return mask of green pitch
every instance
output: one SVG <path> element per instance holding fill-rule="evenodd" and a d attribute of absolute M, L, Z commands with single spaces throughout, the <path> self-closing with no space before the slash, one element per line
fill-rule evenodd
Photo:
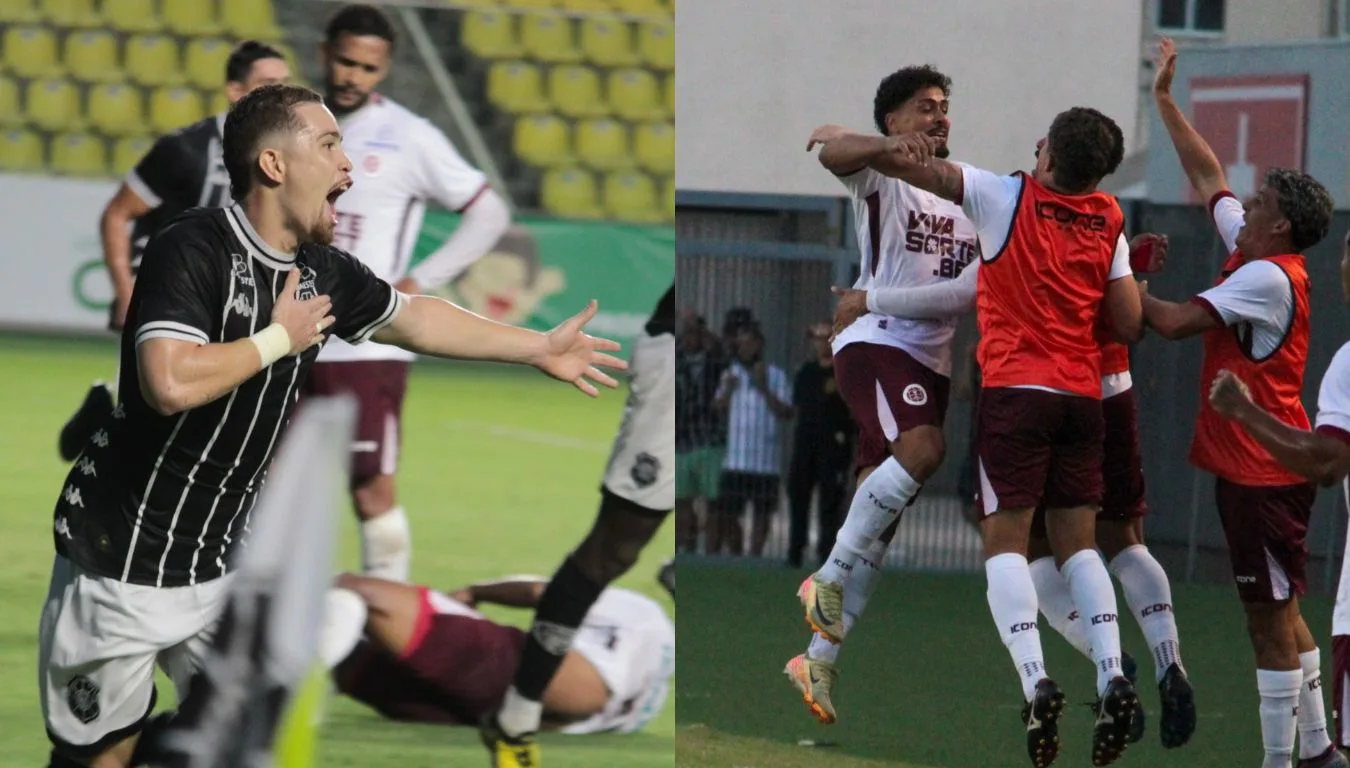
<path fill-rule="evenodd" d="M 1019 719 L 1022 702 L 1018 680 L 988 614 L 983 575 L 886 574 L 839 658 L 841 672 L 834 699 L 840 720 L 833 726 L 819 725 L 781 671 L 787 659 L 803 651 L 810 636 L 794 594 L 805 572 L 682 564 L 678 565 L 683 612 L 677 628 L 681 680 L 677 696 L 677 764 L 701 768 L 800 766 L 812 768 L 1026 766 L 1025 735 Z M 1178 585 L 1174 589 L 1184 659 L 1197 691 L 1198 728 L 1190 744 L 1180 750 L 1163 750 L 1157 738 L 1158 699 L 1148 652 L 1133 620 L 1122 620 L 1124 646 L 1140 661 L 1140 694 L 1149 718 L 1145 741 L 1131 746 L 1117 766 L 1216 768 L 1259 764 L 1262 758 L 1254 664 L 1239 603 L 1231 587 Z M 1062 747 L 1057 766 L 1089 765 L 1090 712 L 1086 704 L 1095 698 L 1093 667 L 1042 623 L 1048 667 L 1066 691 L 1069 705 L 1061 726 Z M 1304 601 L 1304 616 L 1321 646 L 1325 698 L 1330 698 L 1330 600 L 1318 596 Z"/>
<path fill-rule="evenodd" d="M 609 392 L 598 401 L 589 400 L 569 386 L 516 370 L 423 362 L 415 367 L 406 405 L 401 494 L 413 527 L 413 579 L 449 590 L 474 580 L 518 573 L 551 574 L 564 555 L 587 532 L 596 510 L 600 474 L 622 408 L 623 392 Z M 48 749 L 36 690 L 36 630 L 52 558 L 51 510 L 66 469 L 56 456 L 56 433 L 94 378 L 111 376 L 116 353 L 113 344 L 0 336 L 0 392 L 4 392 L 4 428 L 0 430 L 0 617 L 0 763 L 0 768 L 44 766 Z M 486 765 L 486 754 L 471 729 L 393 724 L 348 699 L 330 700 L 316 764 L 331 768 Z M 675 709 L 670 704 L 643 734 L 542 738 L 544 754 L 549 768 L 673 765 Z M 674 547 L 668 526 L 621 584 L 653 596 L 675 611 L 654 576 Z M 359 568 L 355 526 L 349 509 L 334 510 L 345 524 L 341 566 Z M 502 608 L 489 614 L 524 626 L 530 615 Z M 160 678 L 161 701 L 172 702 L 172 685 Z"/>

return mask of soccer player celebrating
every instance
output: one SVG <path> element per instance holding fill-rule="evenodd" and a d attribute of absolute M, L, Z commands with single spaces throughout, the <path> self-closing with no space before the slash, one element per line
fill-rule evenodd
<path fill-rule="evenodd" d="M 313 90 L 273 84 L 256 90 L 237 102 L 227 118 L 222 149 L 235 205 L 225 209 L 195 208 L 174 220 L 149 242 L 122 334 L 121 401 L 65 480 L 54 514 L 55 558 L 38 636 L 40 693 L 55 768 L 89 764 L 116 767 L 131 764 L 138 734 L 155 705 L 154 664 L 162 664 L 180 689 L 199 663 L 230 583 L 231 557 L 250 530 L 250 516 L 278 439 L 296 402 L 296 392 L 329 334 L 357 344 L 370 338 L 439 357 L 529 364 L 592 395 L 618 383 L 598 369 L 627 367 L 609 353 L 619 345 L 581 332 L 596 304 L 546 334 L 497 323 L 430 296 L 405 296 L 346 253 L 331 246 L 336 220 L 334 202 L 351 184 L 351 162 L 343 151 L 337 122 Z"/>
<path fill-rule="evenodd" d="M 1207 204 L 1229 256 L 1214 287 L 1186 302 L 1172 303 L 1145 294 L 1143 306 L 1146 323 L 1167 340 L 1202 335 L 1204 347 L 1200 387 L 1206 393 L 1224 368 L 1251 386 L 1251 400 L 1281 423 L 1306 430 L 1309 422 L 1300 399 L 1310 334 L 1309 281 L 1302 252 L 1320 241 L 1329 231 L 1333 202 L 1327 190 L 1307 173 L 1271 168 L 1259 190 L 1248 200 L 1239 202 L 1229 190 L 1222 166 L 1204 139 L 1190 125 L 1170 94 L 1177 56 L 1171 39 L 1161 40 L 1153 91 L 1159 112 L 1192 187 Z M 1297 597 L 1305 588 L 1306 532 L 1317 489 L 1305 477 L 1281 465 L 1255 438 L 1202 401 L 1190 450 L 1191 463 L 1216 476 L 1216 501 L 1230 551 L 1231 563 L 1256 658 L 1261 724 L 1267 768 L 1289 765 L 1297 731 L 1304 733 L 1300 751 L 1307 766 L 1329 747 L 1320 688 L 1319 650 L 1300 613 Z"/>
<path fill-rule="evenodd" d="M 353 160 L 357 184 L 338 200 L 334 245 L 351 253 L 378 276 L 409 295 L 429 291 L 449 281 L 495 246 L 511 222 L 505 202 L 489 187 L 484 174 L 468 165 L 441 131 L 426 120 L 375 91 L 389 71 L 396 40 L 394 27 L 383 11 L 371 5 L 348 5 L 338 10 L 328 23 L 322 51 L 327 105 L 338 118 L 345 150 Z M 301 393 L 305 395 L 329 395 L 347 391 L 358 397 L 358 429 L 352 448 L 351 500 L 361 523 L 363 565 L 366 573 L 400 581 L 409 579 L 411 552 L 409 522 L 397 498 L 395 478 L 401 433 L 401 413 L 412 353 L 396 346 L 374 343 L 352 345 L 337 338 L 325 346 Z M 451 237 L 412 271 L 408 266 L 428 199 L 463 215 Z"/>
<path fill-rule="evenodd" d="M 785 672 L 823 723 L 836 719 L 831 696 L 837 673 L 838 646 L 863 610 L 873 590 L 881 562 L 901 513 L 941 464 L 946 450 L 942 429 L 948 401 L 954 319 L 903 319 L 872 310 L 836 332 L 832 345 L 837 383 L 859 430 L 856 456 L 858 485 L 833 547 L 821 568 L 802 584 L 798 594 L 814 634 L 806 653 L 789 660 Z M 879 135 L 854 134 L 839 126 L 822 126 L 812 134 L 807 149 L 822 145 L 818 160 L 848 188 L 853 200 L 862 268 L 855 288 L 925 285 L 954 279 L 979 253 L 976 229 L 956 203 L 894 177 L 890 141 L 897 135 L 918 132 L 931 137 L 938 157 L 948 155 L 950 78 L 929 66 L 903 67 L 881 81 L 874 100 L 874 118 Z"/>
<path fill-rule="evenodd" d="M 123 328 L 141 255 L 149 238 L 179 213 L 198 206 L 219 207 L 227 205 L 229 180 L 223 164 L 221 145 L 225 114 L 216 114 L 158 139 L 127 176 L 102 213 L 100 228 L 104 258 L 115 294 L 110 310 L 109 329 L 119 331 Z M 291 76 L 281 53 L 273 47 L 249 40 L 236 47 L 226 62 L 225 93 L 231 105 L 252 89 L 268 84 L 285 82 Z M 74 461 L 99 423 L 114 409 L 114 394 L 104 382 L 95 382 L 82 405 L 61 430 L 58 449 L 64 461 Z"/>

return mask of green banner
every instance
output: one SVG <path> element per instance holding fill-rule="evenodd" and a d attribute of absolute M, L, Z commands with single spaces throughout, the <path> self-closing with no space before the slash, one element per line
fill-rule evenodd
<path fill-rule="evenodd" d="M 624 343 L 641 332 L 657 303 L 673 282 L 675 269 L 675 230 L 668 226 L 645 226 L 606 222 L 582 222 L 548 219 L 518 218 L 496 248 L 436 293 L 470 310 L 490 318 L 543 331 L 549 329 L 581 310 L 592 297 L 600 303 L 597 315 L 587 326 L 588 332 Z M 428 211 L 412 256 L 414 266 L 439 247 L 453 232 L 459 217 L 451 212 Z"/>

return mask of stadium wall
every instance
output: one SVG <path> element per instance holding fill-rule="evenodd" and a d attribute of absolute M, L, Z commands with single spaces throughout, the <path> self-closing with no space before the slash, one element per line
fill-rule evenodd
<path fill-rule="evenodd" d="M 1077 105 L 1094 106 L 1117 120 L 1126 132 L 1127 152 L 1132 151 L 1139 97 L 1140 9 L 1137 3 L 1072 3 L 1050 0 L 1009 4 L 975 0 L 952 0 L 941 5 L 900 0 L 882 5 L 872 0 L 725 0 L 684 4 L 677 15 L 677 111 L 681 116 L 676 171 L 680 189 L 835 196 L 841 189 L 803 150 L 811 130 L 822 123 L 841 123 L 858 130 L 872 130 L 871 106 L 879 79 L 903 65 L 931 63 L 953 77 L 951 141 L 956 158 L 1000 173 L 1031 166 L 1034 146 L 1058 111 Z"/>
<path fill-rule="evenodd" d="M 476 312 L 501 321 L 546 330 L 580 310 L 593 297 L 601 307 L 587 330 L 625 341 L 638 334 L 670 282 L 674 267 L 674 228 L 667 226 L 642 226 L 603 222 L 578 222 L 520 217 L 495 249 L 438 293 Z M 98 223 L 104 206 L 116 191 L 118 181 L 95 181 L 0 174 L 0 228 L 8 236 L 8 255 L 0 286 L 0 328 L 94 334 L 105 331 L 112 291 L 102 259 Z M 433 251 L 451 234 L 459 218 L 450 212 L 428 211 L 413 256 L 414 265 Z"/>

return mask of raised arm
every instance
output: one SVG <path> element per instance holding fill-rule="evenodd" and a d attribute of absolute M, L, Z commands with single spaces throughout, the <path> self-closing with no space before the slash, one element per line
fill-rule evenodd
<path fill-rule="evenodd" d="M 1175 72 L 1177 54 L 1173 40 L 1164 37 L 1159 44 L 1159 51 L 1155 61 L 1155 78 L 1153 91 L 1159 114 L 1190 183 L 1202 200 L 1208 202 L 1218 193 L 1227 190 L 1227 181 L 1221 164 L 1209 145 L 1187 120 L 1173 98 L 1171 88 Z"/>
<path fill-rule="evenodd" d="M 858 134 L 838 126 L 831 125 L 818 128 L 809 139 L 807 148 L 810 152 L 818 144 L 822 146 L 819 157 L 821 164 L 837 175 L 845 176 L 869 167 L 887 176 L 896 178 L 958 203 L 961 198 L 962 181 L 960 167 L 934 157 L 937 143 L 933 137 L 919 133 L 890 136 Z"/>
<path fill-rule="evenodd" d="M 494 581 L 475 583 L 451 595 L 472 606 L 482 603 L 487 603 L 520 608 L 535 608 L 549 582 L 547 578 L 529 575 L 520 575 Z"/>

